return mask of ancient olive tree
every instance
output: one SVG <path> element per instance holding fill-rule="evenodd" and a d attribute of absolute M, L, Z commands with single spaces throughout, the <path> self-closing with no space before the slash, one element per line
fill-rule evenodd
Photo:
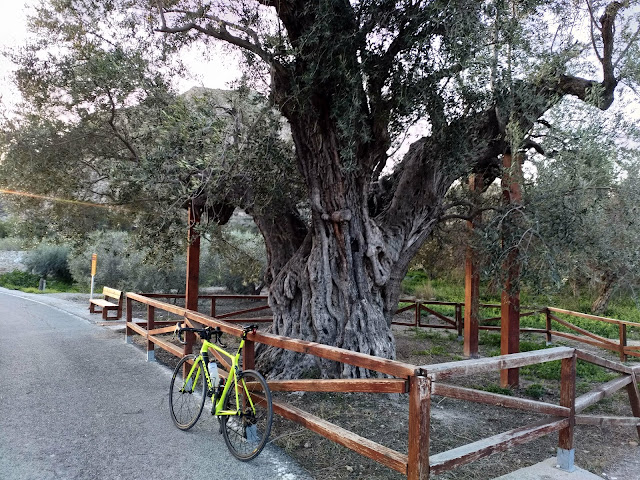
<path fill-rule="evenodd" d="M 110 18 L 128 18 L 132 38 L 148 23 L 172 49 L 195 42 L 219 41 L 244 52 L 248 74 L 267 80 L 271 102 L 288 122 L 295 147 L 294 164 L 305 188 L 305 203 L 281 189 L 282 201 L 269 203 L 267 208 L 249 204 L 268 177 L 257 175 L 244 184 L 243 197 L 231 188 L 227 197 L 205 200 L 225 207 L 225 212 L 245 201 L 264 237 L 269 259 L 270 303 L 274 312 L 273 332 L 390 358 L 396 354 L 390 324 L 399 296 L 399 288 L 410 261 L 445 211 L 444 196 L 455 181 L 474 171 L 483 171 L 488 179 L 500 172 L 500 155 L 523 147 L 526 134 L 539 117 L 562 97 L 569 94 L 605 109 L 611 105 L 620 80 L 638 67 L 626 59 L 638 52 L 629 3 L 612 2 L 494 1 L 281 0 L 199 1 L 179 0 L 109 2 Z M 370 372 L 286 353 L 263 352 L 262 360 L 271 364 L 272 375 L 298 375 L 308 368 L 319 367 L 324 376 L 369 376 Z M 90 0 L 53 2 L 60 22 L 73 15 L 99 22 L 102 11 Z M 412 125 L 421 125 L 419 137 L 400 159 L 391 155 Z M 593 80 L 579 75 L 593 74 Z"/>
<path fill-rule="evenodd" d="M 398 301 L 400 283 L 411 259 L 443 213 L 443 197 L 455 180 L 475 170 L 496 172 L 500 155 L 521 146 L 525 135 L 537 119 L 564 95 L 573 95 L 605 109 L 611 105 L 629 49 L 638 49 L 632 38 L 618 44 L 618 37 L 635 35 L 622 26 L 626 6 L 618 2 L 604 3 L 586 2 L 581 8 L 553 2 L 325 1 L 307 2 L 262 0 L 234 2 L 157 2 L 158 31 L 187 40 L 216 39 L 242 49 L 255 69 L 263 65 L 270 76 L 271 99 L 291 126 L 298 168 L 306 186 L 311 217 L 306 225 L 297 209 L 273 212 L 268 224 L 256 217 L 269 249 L 271 274 L 270 301 L 275 314 L 273 331 L 385 357 L 394 357 L 394 345 L 389 323 Z M 408 125 L 419 120 L 425 121 L 424 136 L 415 141 L 401 160 L 391 166 L 388 154 Z M 591 41 L 602 80 L 592 80 L 572 75 Z M 310 365 L 301 360 L 294 364 L 287 353 L 273 360 L 274 374 L 287 371 L 295 374 Z M 368 373 L 346 366 L 322 364 L 323 375 L 364 376 Z M 585 45 L 572 36 L 572 26 L 594 32 Z M 385 166 L 392 172 L 383 176 Z"/>

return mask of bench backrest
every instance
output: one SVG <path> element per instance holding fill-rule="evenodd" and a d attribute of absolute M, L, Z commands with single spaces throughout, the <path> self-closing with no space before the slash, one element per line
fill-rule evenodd
<path fill-rule="evenodd" d="M 103 292 L 102 292 L 105 298 L 108 297 L 112 298 L 117 299 L 119 304 L 122 297 L 122 291 L 113 288 L 107 287 L 105 287 L 107 286 L 103 287 Z"/>

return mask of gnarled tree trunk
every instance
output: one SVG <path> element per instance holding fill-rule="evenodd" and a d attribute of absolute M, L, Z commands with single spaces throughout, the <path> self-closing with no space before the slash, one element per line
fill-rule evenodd
<path fill-rule="evenodd" d="M 614 273 L 610 272 L 606 272 L 602 274 L 597 297 L 592 304 L 591 309 L 592 313 L 598 315 L 603 314 L 606 310 L 609 302 L 618 284 L 618 276 Z"/>
<path fill-rule="evenodd" d="M 434 175 L 417 182 L 414 175 L 396 181 L 394 196 L 403 197 L 403 201 L 392 202 L 373 219 L 368 201 L 370 184 L 368 174 L 357 171 L 347 171 L 341 167 L 330 126 L 323 130 L 293 129 L 298 151 L 307 152 L 302 171 L 310 188 L 311 218 L 309 233 L 292 258 L 284 262 L 279 251 L 269 248 L 270 260 L 284 265 L 275 276 L 270 288 L 270 304 L 274 314 L 273 333 L 309 340 L 386 358 L 395 358 L 395 343 L 391 328 L 392 317 L 396 309 L 400 291 L 400 285 L 413 255 L 430 233 L 440 212 L 440 204 L 454 177 L 443 175 L 424 145 L 411 151 L 405 159 L 406 164 L 434 169 Z M 272 378 L 301 376 L 307 373 L 319 373 L 324 377 L 350 377 L 365 378 L 376 374 L 366 370 L 293 352 L 270 349 L 259 352 L 259 362 Z M 416 203 L 406 202 L 406 197 L 416 197 Z M 424 205 L 425 197 L 432 201 Z M 267 239 L 267 245 L 276 246 Z"/>

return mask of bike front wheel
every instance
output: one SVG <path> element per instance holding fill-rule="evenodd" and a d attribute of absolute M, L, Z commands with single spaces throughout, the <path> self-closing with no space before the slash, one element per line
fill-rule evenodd
<path fill-rule="evenodd" d="M 239 411 L 238 415 L 225 415 L 220 417 L 224 439 L 232 455 L 243 461 L 251 460 L 259 454 L 267 443 L 271 428 L 273 416 L 272 400 L 270 391 L 266 381 L 261 374 L 253 370 L 246 370 L 229 389 L 224 401 L 223 411 Z"/>
<path fill-rule="evenodd" d="M 206 380 L 203 370 L 203 363 L 201 357 L 192 354 L 183 357 L 177 365 L 173 373 L 170 386 L 169 399 L 170 410 L 172 419 L 176 426 L 182 430 L 187 430 L 194 426 L 199 418 L 203 409 L 205 401 L 207 389 Z M 188 376 L 193 362 L 196 362 L 192 374 Z M 187 378 L 183 374 L 186 368 Z"/>

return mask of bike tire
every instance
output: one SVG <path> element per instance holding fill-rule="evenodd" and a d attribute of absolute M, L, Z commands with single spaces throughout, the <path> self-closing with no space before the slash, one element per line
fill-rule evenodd
<path fill-rule="evenodd" d="M 267 442 L 270 434 L 273 417 L 272 396 L 266 381 L 259 372 L 252 370 L 245 370 L 238 379 L 239 384 L 231 385 L 224 400 L 223 409 L 230 411 L 238 410 L 243 412 L 243 415 L 233 416 L 221 415 L 222 431 L 225 442 L 233 456 L 242 461 L 248 461 L 260 454 Z M 249 393 L 252 402 L 255 407 L 255 413 L 251 410 L 250 403 L 246 400 L 247 392 L 244 387 L 249 384 Z M 236 401 L 236 389 L 239 385 L 238 396 L 238 401 Z"/>
<path fill-rule="evenodd" d="M 200 417 L 204 406 L 207 390 L 207 384 L 203 368 L 203 363 L 201 357 L 192 354 L 186 356 L 181 359 L 174 370 L 170 384 L 169 399 L 170 411 L 173 422 L 180 430 L 187 430 L 194 426 Z M 183 376 L 183 367 L 187 361 L 197 361 L 197 368 L 194 372 L 192 377 L 197 376 L 197 382 L 189 388 L 185 388 L 185 380 Z M 188 373 L 191 368 L 187 363 L 186 367 Z"/>

